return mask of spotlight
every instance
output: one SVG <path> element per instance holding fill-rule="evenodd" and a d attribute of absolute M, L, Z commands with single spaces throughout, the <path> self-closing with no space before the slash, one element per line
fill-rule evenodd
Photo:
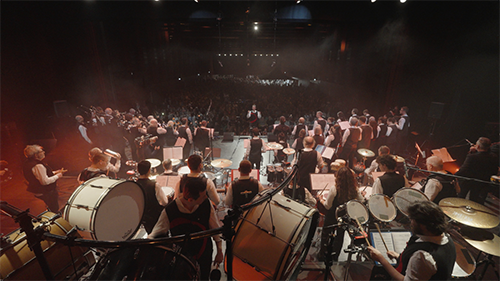
<path fill-rule="evenodd" d="M 181 78 L 179 76 L 178 80 L 181 81 Z"/>
<path fill-rule="evenodd" d="M 258 26 L 254 26 L 254 30 L 258 30 Z"/>
<path fill-rule="evenodd" d="M 226 54 L 223 55 L 226 56 Z"/>
<path fill-rule="evenodd" d="M 296 0 L 296 4 L 299 4 L 301 1 L 302 0 Z"/>
<path fill-rule="evenodd" d="M 232 56 L 232 54 L 229 54 L 229 56 Z"/>
<path fill-rule="evenodd" d="M 372 3 L 376 2 L 376 0 L 371 0 Z"/>
<path fill-rule="evenodd" d="M 407 1 L 405 0 L 400 0 L 401 3 L 405 3 Z"/>

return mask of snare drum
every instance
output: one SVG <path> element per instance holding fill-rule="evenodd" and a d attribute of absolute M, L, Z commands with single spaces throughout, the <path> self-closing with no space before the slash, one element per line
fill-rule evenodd
<path fill-rule="evenodd" d="M 408 217 L 408 208 L 412 203 L 420 201 L 429 201 L 429 200 L 425 194 L 419 190 L 411 188 L 401 188 L 396 192 L 394 193 L 393 198 L 394 203 L 401 213 Z"/>
<path fill-rule="evenodd" d="M 3 237 L 8 243 L 2 245 L 0 261 L 0 280 L 36 280 L 43 279 L 44 275 L 33 251 L 29 248 L 25 233 L 19 229 Z M 93 254 L 87 248 L 74 246 L 70 247 L 60 244 L 54 242 L 42 241 L 41 246 L 55 280 L 78 280 L 82 274 L 88 271 L 95 262 Z M 61 218 L 54 220 L 55 214 L 50 212 L 45 212 L 38 216 L 42 223 L 47 224 L 47 230 L 52 234 L 66 236 L 72 227 L 68 222 Z M 75 277 L 73 263 L 76 267 L 82 269 Z M 80 238 L 80 236 L 77 232 L 73 232 L 69 237 Z M 41 225 L 38 221 L 35 226 Z"/>
<path fill-rule="evenodd" d="M 317 226 L 319 215 L 317 210 L 278 194 L 272 197 L 270 204 L 263 203 L 251 209 L 245 213 L 244 218 L 239 220 L 233 242 L 233 276 L 235 280 L 286 280 L 299 270 L 301 263 L 308 251 Z M 259 193 L 254 200 L 263 196 Z M 273 222 L 275 227 L 273 231 Z"/>
<path fill-rule="evenodd" d="M 190 173 L 190 170 L 188 166 L 184 166 L 178 169 L 178 173 L 179 175 L 183 175 L 187 174 L 186 175 Z"/>
<path fill-rule="evenodd" d="M 145 197 L 142 189 L 137 183 L 130 181 L 112 179 L 100 177 L 90 179 L 78 187 L 69 199 L 64 211 L 64 218 L 73 226 L 77 226 L 85 231 L 90 233 L 91 238 L 95 240 L 114 241 L 118 241 L 127 240 L 135 234 L 140 225 L 144 210 L 145 202 Z"/>
<path fill-rule="evenodd" d="M 351 200 L 346 203 L 337 207 L 335 214 L 337 218 L 341 218 L 344 220 L 351 220 L 355 221 L 356 219 L 360 222 L 358 223 L 364 224 L 368 222 L 369 218 L 369 214 L 367 209 L 364 204 L 356 200 Z"/>
<path fill-rule="evenodd" d="M 396 218 L 397 212 L 396 208 L 393 203 L 389 197 L 383 194 L 374 194 L 369 197 L 368 203 L 368 207 L 371 213 L 374 217 L 380 221 L 385 222 L 391 222 Z"/>

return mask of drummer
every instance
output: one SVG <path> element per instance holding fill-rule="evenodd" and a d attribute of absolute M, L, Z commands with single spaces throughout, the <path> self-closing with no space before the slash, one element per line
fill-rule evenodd
<path fill-rule="evenodd" d="M 427 179 L 421 190 L 430 200 L 437 204 L 439 204 L 440 199 L 451 197 L 457 197 L 457 193 L 455 187 L 455 181 L 450 177 L 444 176 L 449 173 L 443 169 L 443 163 L 442 159 L 437 156 L 432 156 L 426 159 L 427 170 L 434 172 L 440 173 L 443 175 L 435 174 L 431 174 Z"/>
<path fill-rule="evenodd" d="M 171 159 L 167 159 L 162 162 L 163 169 L 164 167 L 164 172 L 160 175 L 173 176 L 177 176 L 178 174 L 178 173 L 173 171 L 172 167 L 172 163 Z"/>
<path fill-rule="evenodd" d="M 142 223 L 147 233 L 150 234 L 158 219 L 163 208 L 160 204 L 157 196 L 156 181 L 149 179 L 151 172 L 151 162 L 143 160 L 137 164 L 137 169 L 139 174 L 139 178 L 136 182 L 142 189 L 145 195 L 145 201 L 144 214 L 142 219 Z"/>
<path fill-rule="evenodd" d="M 419 201 L 411 205 L 408 210 L 411 223 L 411 230 L 413 235 L 408 242 L 404 251 L 400 254 L 393 251 L 388 251 L 387 256 L 398 260 L 396 267 L 393 267 L 378 250 L 371 246 L 367 247 L 372 259 L 381 263 L 383 267 L 392 280 L 452 280 L 451 276 L 456 258 L 456 252 L 454 243 L 450 236 L 444 233 L 448 227 L 447 218 L 439 206 L 430 201 Z"/>
<path fill-rule="evenodd" d="M 403 187 L 409 187 L 409 183 L 405 177 L 395 172 L 396 167 L 397 163 L 395 159 L 390 155 L 379 156 L 376 160 L 378 163 L 379 167 L 382 172 L 385 172 L 384 175 L 376 179 L 373 185 L 373 194 L 384 194 L 390 197 L 398 190 Z"/>
<path fill-rule="evenodd" d="M 372 182 L 372 173 L 374 172 L 378 172 L 380 171 L 378 162 L 376 161 L 372 161 L 370 167 L 366 168 L 364 172 L 366 177 L 368 177 Z M 390 153 L 390 149 L 388 146 L 384 145 L 382 146 L 380 146 L 378 150 L 378 156 L 389 155 Z"/>
<path fill-rule="evenodd" d="M 96 177 L 105 177 L 107 173 L 107 168 L 109 164 L 111 158 L 103 153 L 100 153 L 93 156 L 91 166 L 90 166 L 86 168 L 81 172 L 77 178 L 77 179 L 80 185 L 81 184 L 90 179 Z"/>
<path fill-rule="evenodd" d="M 243 205 L 250 202 L 257 194 L 264 190 L 262 184 L 257 180 L 249 176 L 252 169 L 252 165 L 249 160 L 244 160 L 240 162 L 238 170 L 240 173 L 240 177 L 229 185 L 227 190 L 227 194 L 225 200 L 225 204 L 230 207 L 234 209 L 235 207 Z"/>
<path fill-rule="evenodd" d="M 337 223 L 336 209 L 341 205 L 355 199 L 360 201 L 364 201 L 364 197 L 357 187 L 357 181 L 352 170 L 347 167 L 342 167 L 337 172 L 334 185 L 330 187 L 327 199 L 325 200 L 321 198 L 319 199 L 326 209 L 328 210 L 325 216 L 324 225 L 321 237 L 321 247 L 318 256 L 318 260 L 324 260 L 328 243 L 328 237 L 333 230 L 332 228 L 325 230 L 326 227 Z M 337 232 L 333 244 L 333 261 L 337 261 L 342 248 L 344 238 L 345 230 L 341 228 L 337 228 Z"/>
<path fill-rule="evenodd" d="M 245 158 L 247 158 L 252 164 L 252 168 L 255 166 L 256 169 L 260 170 L 260 166 L 262 158 L 262 153 L 268 150 L 270 150 L 269 149 L 264 142 L 259 136 L 260 131 L 258 131 L 260 130 L 256 127 L 252 129 L 252 135 L 254 137 L 250 140 L 250 144 L 249 144 L 245 153 Z"/>
<path fill-rule="evenodd" d="M 188 179 L 197 178 L 204 181 L 206 185 L 206 191 L 209 199 L 217 206 L 219 205 L 220 199 L 218 195 L 214 184 L 212 180 L 206 178 L 202 172 L 203 164 L 203 160 L 201 156 L 193 154 L 193 155 L 189 156 L 188 161 L 188 166 L 190 170 L 190 173 L 182 176 L 181 180 L 176 184 L 175 188 L 175 192 L 174 199 L 179 197 L 182 193 L 182 185 L 185 184 Z"/>
<path fill-rule="evenodd" d="M 121 155 L 118 153 L 116 153 L 117 157 L 115 159 L 115 164 L 109 163 L 106 170 L 107 170 L 109 176 L 109 172 L 116 173 L 118 173 L 121 167 Z M 93 147 L 88 153 L 90 162 L 92 162 L 92 158 L 96 155 L 104 152 L 99 148 L 97 147 Z"/>

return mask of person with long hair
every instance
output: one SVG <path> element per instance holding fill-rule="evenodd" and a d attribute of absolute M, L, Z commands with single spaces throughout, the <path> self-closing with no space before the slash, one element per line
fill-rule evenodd
<path fill-rule="evenodd" d="M 324 258 L 328 242 L 328 237 L 334 230 L 331 228 L 325 230 L 326 227 L 337 223 L 336 208 L 350 201 L 356 199 L 361 201 L 365 200 L 360 192 L 359 192 L 355 176 L 352 170 L 347 167 L 341 167 L 336 174 L 335 185 L 330 188 L 327 199 L 321 201 L 327 210 L 324 223 L 321 240 L 321 248 L 318 256 L 318 260 L 323 260 Z M 340 254 L 344 238 L 345 230 L 337 227 L 335 239 L 333 243 L 333 253 L 332 257 L 334 261 L 338 261 L 339 254 Z"/>

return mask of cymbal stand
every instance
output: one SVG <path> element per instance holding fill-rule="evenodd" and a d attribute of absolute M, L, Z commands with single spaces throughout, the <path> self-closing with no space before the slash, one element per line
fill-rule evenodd
<path fill-rule="evenodd" d="M 363 247 L 357 246 L 355 244 L 355 238 L 354 231 L 351 229 L 347 229 L 346 231 L 349 235 L 351 239 L 351 242 L 347 249 L 344 249 L 344 252 L 348 253 L 347 263 L 343 266 L 345 267 L 343 279 L 341 280 L 348 280 L 348 276 L 350 267 L 352 260 L 351 261 L 353 253 L 357 253 L 359 259 L 359 253 L 361 253 L 365 250 Z"/>
<path fill-rule="evenodd" d="M 476 263 L 476 270 L 481 264 L 485 264 L 483 269 L 481 273 L 479 275 L 477 279 L 477 280 L 481 280 L 483 279 L 489 265 L 491 265 L 497 277 L 497 280 L 500 280 L 499 272 L 498 271 L 495 264 L 496 264 L 494 260 L 493 262 L 493 255 L 484 253 L 486 255 L 486 259 L 484 259 Z M 479 260 L 480 256 L 484 252 L 480 251 L 476 259 L 477 260 Z"/>

